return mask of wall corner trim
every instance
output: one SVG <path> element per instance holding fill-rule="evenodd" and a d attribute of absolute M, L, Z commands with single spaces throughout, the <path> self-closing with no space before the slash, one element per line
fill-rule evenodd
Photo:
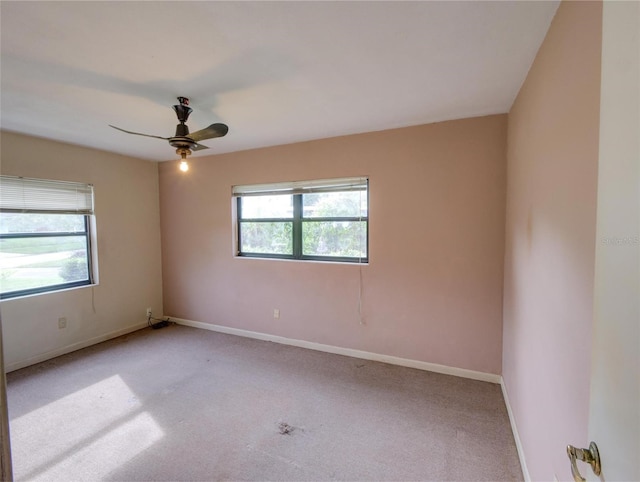
<path fill-rule="evenodd" d="M 392 356 L 312 342 L 234 328 L 178 318 L 170 316 L 171 321 L 181 325 L 223 333 L 283 344 L 340 355 L 369 360 L 428 371 L 498 384 L 501 384 L 502 379 L 500 375 L 459 368 Z"/>
<path fill-rule="evenodd" d="M 525 482 L 531 482 L 531 478 L 527 466 L 523 449 L 517 428 L 515 418 L 511 408 L 506 386 L 503 377 L 500 377 L 500 383 L 505 403 L 515 442 L 523 476 Z"/>
<path fill-rule="evenodd" d="M 14 362 L 5 366 L 6 373 L 33 365 L 60 356 L 115 338 L 147 327 L 147 321 L 107 333 L 82 341 L 53 350 L 22 360 Z"/>

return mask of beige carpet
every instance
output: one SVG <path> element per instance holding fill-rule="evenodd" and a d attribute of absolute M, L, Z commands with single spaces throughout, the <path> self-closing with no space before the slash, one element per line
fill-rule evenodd
<path fill-rule="evenodd" d="M 103 480 L 133 481 L 286 480 L 396 480 L 523 480 L 501 391 L 498 385 L 178 326 L 159 330 L 147 329 L 8 374 L 8 391 L 14 470 L 16 480 L 88 481 Z"/>

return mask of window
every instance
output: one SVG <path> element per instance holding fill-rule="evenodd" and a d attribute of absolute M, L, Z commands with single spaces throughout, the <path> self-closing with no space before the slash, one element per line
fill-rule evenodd
<path fill-rule="evenodd" d="M 368 178 L 336 179 L 233 187 L 232 192 L 236 198 L 237 218 L 237 252 L 238 256 L 357 262 L 368 262 Z"/>
<path fill-rule="evenodd" d="M 93 186 L 86 184 L 0 176 L 0 299 L 9 298 L 91 284 L 92 280 L 90 218 L 93 213 Z"/>

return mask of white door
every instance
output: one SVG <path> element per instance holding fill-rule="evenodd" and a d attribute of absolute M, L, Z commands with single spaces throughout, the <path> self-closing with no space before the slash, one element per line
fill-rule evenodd
<path fill-rule="evenodd" d="M 640 481 L 640 203 L 640 2 L 605 1 L 603 5 L 603 25 L 600 148 L 599 163 L 596 262 L 595 274 L 593 348 L 592 357 L 589 438 L 598 445 L 602 467 L 602 476 L 596 477 L 589 466 L 579 461 L 578 466 L 582 475 L 590 480 L 623 481 Z M 590 441 L 585 441 L 584 448 L 588 447 Z"/>

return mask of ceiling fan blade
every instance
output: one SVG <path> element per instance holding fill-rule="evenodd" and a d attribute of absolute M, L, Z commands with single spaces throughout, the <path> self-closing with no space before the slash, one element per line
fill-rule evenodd
<path fill-rule="evenodd" d="M 197 151 L 201 150 L 208 149 L 208 147 L 198 143 L 196 143 L 193 147 L 189 148 L 193 151 Z"/>
<path fill-rule="evenodd" d="M 215 123 L 203 129 L 189 134 L 188 137 L 192 139 L 197 142 L 203 140 L 215 138 L 222 137 L 226 135 L 229 129 L 227 125 L 220 123 Z"/>
<path fill-rule="evenodd" d="M 148 137 L 156 138 L 166 140 L 170 139 L 169 138 L 158 136 L 139 133 L 122 129 L 112 125 L 108 125 L 111 127 L 115 129 L 126 133 L 143 136 Z"/>

